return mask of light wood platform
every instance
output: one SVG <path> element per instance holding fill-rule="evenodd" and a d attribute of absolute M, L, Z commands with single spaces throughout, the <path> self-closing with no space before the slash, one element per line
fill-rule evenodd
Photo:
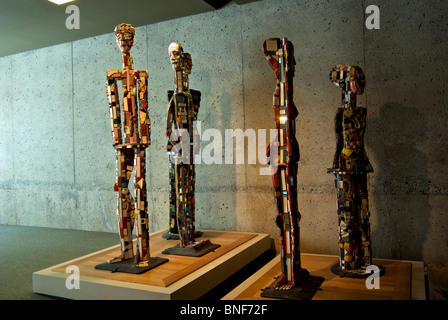
<path fill-rule="evenodd" d="M 188 257 L 162 254 L 162 251 L 179 243 L 175 240 L 166 240 L 161 237 L 166 230 L 150 234 L 151 256 L 169 258 L 168 262 L 139 275 L 93 269 L 94 266 L 116 256 L 120 253 L 120 246 L 118 245 L 69 261 L 33 273 L 33 292 L 64 298 L 78 299 L 197 299 L 270 248 L 269 235 L 265 234 L 214 231 L 200 230 L 205 233 L 197 241 L 209 240 L 213 243 L 222 245 L 214 251 L 200 257 Z M 80 278 L 80 289 L 67 289 L 65 282 L 70 273 L 66 272 L 66 268 L 72 265 L 79 267 Z"/>
<path fill-rule="evenodd" d="M 411 299 L 420 300 L 425 300 L 425 290 L 424 269 L 423 262 L 417 261 L 403 261 L 374 259 L 373 264 L 379 265 L 385 267 L 386 273 L 380 277 L 380 289 L 368 289 L 366 286 L 366 279 L 361 279 L 342 277 L 333 273 L 330 268 L 339 260 L 337 256 L 309 254 L 302 254 L 302 267 L 308 270 L 312 275 L 325 277 L 325 279 L 321 286 L 314 296 L 312 300 L 407 300 Z M 280 257 L 277 256 L 256 273 L 224 297 L 223 300 L 275 300 L 261 297 L 260 293 L 274 281 L 274 278 L 281 274 Z"/>

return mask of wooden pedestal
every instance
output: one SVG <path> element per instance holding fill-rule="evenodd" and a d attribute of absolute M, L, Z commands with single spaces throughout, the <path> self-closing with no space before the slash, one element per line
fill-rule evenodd
<path fill-rule="evenodd" d="M 162 254 L 162 251 L 175 245 L 179 241 L 173 240 L 166 240 L 161 237 L 166 230 L 150 234 L 151 256 L 168 258 L 169 261 L 157 267 L 142 274 L 131 274 L 93 269 L 94 266 L 117 256 L 120 252 L 120 245 L 115 246 L 72 260 L 33 273 L 33 292 L 42 294 L 71 299 L 151 299 L 170 300 L 197 299 L 253 260 L 270 248 L 269 235 L 265 234 L 213 231 L 204 231 L 203 235 L 199 240 L 210 240 L 212 243 L 222 245 L 214 251 L 200 257 L 190 257 Z M 65 281 L 73 283 L 74 275 L 68 266 L 74 266 L 79 272 L 79 288 L 68 289 Z"/>
<path fill-rule="evenodd" d="M 366 279 L 358 278 L 341 277 L 335 274 L 331 270 L 331 266 L 338 262 L 338 256 L 307 254 L 301 254 L 302 267 L 308 270 L 311 275 L 324 277 L 325 279 L 312 299 L 315 300 L 407 300 L 411 299 L 420 300 L 425 300 L 425 290 L 424 269 L 423 262 L 419 261 L 408 261 L 386 260 L 374 259 L 372 263 L 381 266 L 385 268 L 385 273 L 379 279 L 379 289 L 368 289 L 366 286 Z M 222 299 L 224 300 L 271 300 L 260 296 L 262 290 L 270 285 L 273 281 L 273 279 L 281 274 L 280 257 L 278 256 Z"/>

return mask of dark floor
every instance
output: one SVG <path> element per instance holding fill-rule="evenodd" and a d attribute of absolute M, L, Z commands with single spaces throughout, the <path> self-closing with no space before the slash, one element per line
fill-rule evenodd
<path fill-rule="evenodd" d="M 33 227 L 0 225 L 0 300 L 48 300 L 57 298 L 32 293 L 32 273 L 43 269 L 120 243 L 118 234 L 112 233 Z M 231 277 L 202 298 L 206 300 L 217 300 L 225 295 L 268 262 L 275 256 L 275 252 L 268 251 Z"/>
<path fill-rule="evenodd" d="M 95 232 L 71 230 L 18 226 L 10 226 L 0 225 L 0 299 L 22 300 L 49 299 L 54 299 L 54 298 L 43 296 L 32 292 L 32 273 L 59 263 L 106 248 L 118 243 L 119 239 L 117 235 L 112 233 Z"/>

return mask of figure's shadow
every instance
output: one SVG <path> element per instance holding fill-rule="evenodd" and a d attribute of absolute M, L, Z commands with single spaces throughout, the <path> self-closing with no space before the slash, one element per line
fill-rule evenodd
<path fill-rule="evenodd" d="M 417 108 L 401 105 L 397 103 L 388 103 L 381 106 L 378 115 L 367 118 L 367 127 L 366 142 L 368 154 L 374 168 L 374 172 L 369 174 L 370 188 L 371 233 L 373 258 L 380 258 L 422 260 L 423 256 L 423 246 L 429 230 L 429 208 L 428 193 L 429 189 L 427 159 L 426 155 L 418 149 L 418 145 L 424 142 L 427 129 L 427 124 L 423 113 Z"/>

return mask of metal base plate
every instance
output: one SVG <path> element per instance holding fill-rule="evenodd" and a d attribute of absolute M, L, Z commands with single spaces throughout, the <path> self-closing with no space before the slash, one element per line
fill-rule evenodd
<path fill-rule="evenodd" d="M 273 287 L 275 281 L 268 287 L 263 290 L 261 297 L 281 299 L 288 300 L 310 300 L 314 295 L 324 280 L 324 277 L 310 275 L 306 280 L 288 290 L 274 290 Z"/>
<path fill-rule="evenodd" d="M 180 240 L 179 235 L 179 234 L 168 232 L 162 234 L 162 238 L 166 239 L 167 240 Z M 197 238 L 203 235 L 203 232 L 201 231 L 195 230 L 194 235 L 195 238 Z"/>
<path fill-rule="evenodd" d="M 182 248 L 179 244 L 173 247 L 166 249 L 162 252 L 163 254 L 174 255 L 187 256 L 196 257 L 200 257 L 210 252 L 211 252 L 220 247 L 220 245 L 211 243 L 210 240 L 206 240 L 198 243 L 198 244 Z"/>
<path fill-rule="evenodd" d="M 365 273 L 364 270 L 360 271 L 352 270 L 346 270 L 342 269 L 338 262 L 331 267 L 331 271 L 336 274 L 341 276 L 342 277 L 361 278 L 365 278 L 369 277 L 372 273 Z M 384 275 L 385 271 L 385 268 L 381 266 L 376 265 L 380 270 L 380 276 Z"/>
<path fill-rule="evenodd" d="M 164 263 L 170 261 L 165 258 L 155 257 L 151 257 L 147 266 L 138 266 L 134 264 L 134 259 L 130 259 L 125 261 L 113 263 L 106 262 L 101 264 L 96 265 L 94 268 L 96 269 L 109 271 L 114 272 L 120 272 L 134 274 L 140 274 L 150 270 Z"/>

